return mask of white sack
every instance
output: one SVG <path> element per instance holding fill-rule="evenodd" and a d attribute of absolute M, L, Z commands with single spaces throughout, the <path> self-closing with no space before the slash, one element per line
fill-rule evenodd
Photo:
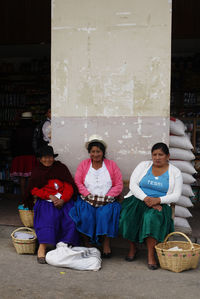
<path fill-rule="evenodd" d="M 186 184 L 192 184 L 197 180 L 190 174 L 186 173 L 182 172 L 183 183 Z"/>
<path fill-rule="evenodd" d="M 175 231 L 180 231 L 187 234 L 191 234 L 192 230 L 190 225 L 187 219 L 179 217 L 175 217 L 174 219 Z"/>
<path fill-rule="evenodd" d="M 185 207 L 179 206 L 180 205 L 175 205 L 175 215 L 176 217 L 180 217 L 185 218 L 192 217 L 192 215 L 189 210 Z"/>
<path fill-rule="evenodd" d="M 180 161 L 174 160 L 170 160 L 170 163 L 177 167 L 181 172 L 183 172 L 191 174 L 195 174 L 196 172 L 195 168 L 194 167 L 191 162 L 187 161 L 183 161 L 179 160 Z"/>
<path fill-rule="evenodd" d="M 169 138 L 169 147 L 180 148 L 184 149 L 189 150 L 193 149 L 193 146 L 188 136 L 187 135 L 183 136 L 178 136 L 170 135 Z"/>
<path fill-rule="evenodd" d="M 189 197 L 188 197 L 181 195 L 179 199 L 176 203 L 176 205 L 179 205 L 187 208 L 192 207 L 193 207 L 193 205 Z"/>
<path fill-rule="evenodd" d="M 183 136 L 185 133 L 186 128 L 183 122 L 178 119 L 175 119 L 175 121 L 170 120 L 170 134 L 181 136 Z"/>
<path fill-rule="evenodd" d="M 194 194 L 190 185 L 186 184 L 183 184 L 182 187 L 182 191 L 181 195 L 183 195 L 187 197 L 191 197 L 195 195 Z"/>
<path fill-rule="evenodd" d="M 56 245 L 56 249 L 51 251 L 46 254 L 46 262 L 52 266 L 65 267 L 80 270 L 89 270 L 98 271 L 101 267 L 101 255 L 99 250 L 95 248 L 77 247 L 70 247 L 66 244 L 62 242 L 60 242 Z"/>
<path fill-rule="evenodd" d="M 173 247 L 168 249 L 168 251 L 183 251 L 183 249 L 178 247 L 179 246 L 175 246 Z"/>
<path fill-rule="evenodd" d="M 187 219 L 180 217 L 174 217 L 174 225 L 180 227 L 191 228 L 189 223 Z"/>
<path fill-rule="evenodd" d="M 177 148 L 169 148 L 170 155 L 170 159 L 174 160 L 178 160 L 189 161 L 196 159 L 195 158 L 194 154 L 190 151 L 192 150 L 188 150 Z"/>

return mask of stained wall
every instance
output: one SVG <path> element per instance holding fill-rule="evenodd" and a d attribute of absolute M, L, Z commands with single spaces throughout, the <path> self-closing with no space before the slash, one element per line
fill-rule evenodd
<path fill-rule="evenodd" d="M 139 161 L 149 158 L 151 146 L 156 142 L 168 142 L 170 95 L 171 25 L 171 0 L 166 0 L 52 0 L 52 56 L 51 60 L 52 76 L 52 135 L 53 145 L 58 153 L 61 161 L 66 162 L 73 174 L 80 160 L 89 157 L 83 145 L 91 134 L 100 134 L 108 144 L 107 157 L 115 160 L 122 170 L 124 179 L 128 179 L 133 169 Z"/>

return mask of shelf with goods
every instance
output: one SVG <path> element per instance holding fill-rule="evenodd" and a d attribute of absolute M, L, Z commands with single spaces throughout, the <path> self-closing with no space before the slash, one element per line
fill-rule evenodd
<path fill-rule="evenodd" d="M 189 56 L 176 56 L 172 58 L 171 83 L 171 110 L 170 115 L 175 117 L 183 121 L 187 127 L 187 131 L 188 135 L 190 135 L 192 143 L 194 147 L 194 152 L 196 159 L 200 159 L 200 54 L 199 53 Z"/>
<path fill-rule="evenodd" d="M 190 110 L 195 109 L 195 107 L 200 107 L 200 54 L 195 54 L 190 56 L 184 57 L 185 56 L 180 57 L 178 56 L 172 57 L 171 74 L 171 105 L 174 110 L 178 113 L 184 113 L 186 108 L 186 113 L 190 113 L 189 109 Z M 196 115 L 186 115 L 189 116 L 198 116 Z"/>
<path fill-rule="evenodd" d="M 40 60 L 36 59 L 26 59 L 25 62 L 0 61 L 0 137 L 0 156 L 1 160 L 0 165 L 0 193 L 11 192 L 17 193 L 16 187 L 17 189 L 18 182 L 10 179 L 9 172 L 12 160 L 11 147 L 11 138 L 13 131 L 19 123 L 21 117 L 21 113 L 25 111 L 32 111 L 33 119 L 36 125 L 42 120 L 45 119 L 45 114 L 50 103 L 50 63 L 45 59 Z"/>
<path fill-rule="evenodd" d="M 13 180 L 10 177 L 10 165 L 12 160 L 11 156 L 11 152 L 8 150 L 2 150 L 2 148 L 0 148 L 0 194 L 5 193 L 10 193 L 15 194 L 19 193 L 19 184 L 17 179 Z"/>
<path fill-rule="evenodd" d="M 196 157 L 196 159 L 200 159 L 200 118 L 188 117 L 179 117 L 180 120 L 185 123 L 186 128 L 186 132 L 190 137 L 194 148 L 193 151 Z"/>

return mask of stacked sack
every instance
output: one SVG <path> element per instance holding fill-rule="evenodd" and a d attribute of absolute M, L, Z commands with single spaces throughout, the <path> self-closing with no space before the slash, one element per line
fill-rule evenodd
<path fill-rule="evenodd" d="M 188 209 L 193 206 L 192 201 L 191 203 L 190 197 L 194 196 L 191 186 L 195 181 L 193 174 L 197 173 L 191 161 L 195 159 L 195 157 L 191 150 L 193 149 L 189 136 L 185 132 L 186 128 L 183 122 L 178 119 L 172 118 L 170 120 L 170 132 L 169 143 L 170 159 L 170 163 L 179 168 L 182 173 L 183 180 L 183 184 L 182 193 L 180 198 L 175 207 L 175 219 L 174 217 L 175 230 L 183 232 L 189 235 L 192 231 L 190 225 L 187 219 L 188 217 L 192 217 L 192 215 Z"/>

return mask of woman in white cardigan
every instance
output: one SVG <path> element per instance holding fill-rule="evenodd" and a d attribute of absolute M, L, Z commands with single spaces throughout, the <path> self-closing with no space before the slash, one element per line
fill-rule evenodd
<path fill-rule="evenodd" d="M 172 218 L 172 213 L 170 203 L 177 202 L 181 194 L 182 186 L 182 176 L 180 170 L 169 163 L 169 150 L 166 144 L 162 143 L 158 143 L 153 146 L 151 151 L 152 155 L 152 161 L 146 161 L 142 162 L 136 167 L 131 176 L 129 185 L 130 191 L 125 197 L 122 206 L 119 228 L 120 232 L 124 238 L 129 240 L 130 246 L 129 252 L 125 259 L 128 261 L 133 261 L 136 256 L 136 248 L 135 243 L 142 243 L 146 241 L 148 252 L 148 268 L 155 271 L 158 267 L 155 258 L 155 246 L 158 242 L 162 242 L 167 234 L 174 230 L 174 224 Z"/>

